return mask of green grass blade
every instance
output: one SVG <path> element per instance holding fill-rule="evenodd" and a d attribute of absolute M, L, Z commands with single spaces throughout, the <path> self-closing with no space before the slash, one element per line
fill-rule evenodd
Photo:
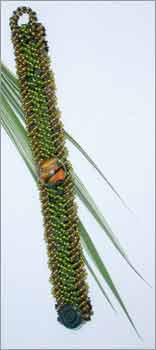
<path fill-rule="evenodd" d="M 141 340 L 141 337 L 136 328 L 133 321 L 128 312 L 117 290 L 107 269 L 99 255 L 95 247 L 86 230 L 82 223 L 80 225 L 82 238 L 84 241 L 86 245 L 88 251 L 91 256 L 94 257 L 94 261 L 98 269 L 102 276 L 105 280 L 112 292 L 117 299 L 120 305 L 128 319 L 138 336 Z"/>
<path fill-rule="evenodd" d="M 94 217 L 98 223 L 102 228 L 110 239 L 115 247 L 126 261 L 129 265 L 135 272 L 146 284 L 150 286 L 149 284 L 141 275 L 135 268 L 130 261 L 127 255 L 121 245 L 112 231 L 109 225 L 104 217 L 96 205 L 92 198 L 83 184 L 76 174 L 75 173 L 73 174 L 75 183 L 76 189 L 77 194 Z M 21 125 L 24 135 L 25 145 L 27 145 L 27 136 L 25 130 L 17 117 L 13 111 L 13 120 L 16 120 L 16 124 Z M 3 98 L 2 102 L 6 100 L 3 90 L 2 93 Z M 9 116 L 11 113 L 11 106 L 8 105 L 9 112 Z M 27 150 L 31 156 L 31 152 L 29 148 L 29 151 L 27 146 Z M 11 101 L 9 98 L 9 102 L 11 103 Z"/>
<path fill-rule="evenodd" d="M 78 176 L 74 173 L 74 178 L 76 189 L 77 194 L 79 198 L 80 198 L 91 213 L 102 228 L 110 239 L 113 244 L 118 251 L 128 264 L 139 277 L 150 287 L 152 286 L 142 277 L 142 276 L 136 269 L 130 261 L 128 257 L 120 243 L 117 239 L 113 232 L 108 223 L 99 209 L 96 205 L 93 199 L 83 184 Z"/>
<path fill-rule="evenodd" d="M 33 162 L 30 149 L 28 142 L 28 139 L 27 134 L 24 128 L 14 112 L 13 111 L 7 102 L 4 96 L 2 94 L 2 106 L 4 106 L 3 108 L 5 109 L 7 113 L 7 117 L 8 123 L 15 125 L 14 126 L 14 133 L 16 136 L 16 140 L 17 140 L 19 136 L 21 141 L 22 147 L 22 149 L 27 151 L 27 154 L 29 158 L 29 163 L 30 161 L 33 165 Z M 83 201 L 84 202 L 85 201 L 89 210 L 90 210 L 91 206 L 88 204 L 92 202 L 92 200 L 91 199 L 88 203 L 86 199 L 90 199 L 89 196 L 88 192 L 86 197 L 85 194 L 83 187 L 84 189 L 84 187 L 81 183 L 79 178 L 78 178 L 76 174 L 74 174 L 74 178 L 76 185 L 77 192 L 79 196 Z M 111 239 L 115 239 L 116 238 L 111 236 Z M 93 213 L 95 217 L 95 209 Z M 105 227 L 103 224 L 103 228 L 105 229 Z M 99 220 L 97 216 L 96 218 L 98 220 Z M 35 168 L 34 166 L 34 170 L 35 172 Z M 35 175 L 36 177 L 36 172 Z M 98 207 L 97 210 L 98 212 Z"/>
<path fill-rule="evenodd" d="M 87 153 L 81 146 L 70 134 L 66 132 L 66 136 L 69 141 L 75 146 L 88 161 L 96 170 L 103 179 L 120 200 L 125 207 L 126 207 L 129 211 L 130 209 L 120 195 L 113 186 L 100 169 L 97 165 L 91 158 Z"/>
<path fill-rule="evenodd" d="M 2 80 L 1 86 L 2 92 L 2 94 L 8 99 L 6 100 L 10 102 L 9 103 L 14 109 L 19 117 L 24 121 L 24 116 L 22 112 L 21 108 L 18 102 L 12 94 L 10 90 L 9 86 L 6 86 L 8 85 L 4 83 L 3 78 Z"/>
<path fill-rule="evenodd" d="M 95 205 L 92 198 L 89 195 L 89 194 L 76 174 L 74 174 L 74 178 L 76 187 L 77 193 L 81 200 L 84 202 L 88 209 L 92 214 L 105 231 L 108 235 L 111 240 L 115 246 L 120 252 L 125 258 L 126 256 L 126 255 L 123 249 L 117 239 L 114 235 L 109 226 L 97 207 Z M 14 99 L 14 104 L 16 104 L 16 102 Z M 11 103 L 11 101 L 9 98 L 9 102 Z"/>
<path fill-rule="evenodd" d="M 102 293 L 112 308 L 116 313 L 116 310 L 113 305 L 104 289 L 97 277 L 94 271 L 88 261 L 86 257 L 87 256 L 84 256 L 84 260 L 87 267 L 90 272 L 95 280 L 95 281 L 97 284 Z M 83 241 L 82 237 L 81 237 L 84 248 L 85 251 L 86 249 L 86 248 L 83 242 Z M 79 221 L 80 223 L 80 236 L 81 234 L 81 221 Z"/>
<path fill-rule="evenodd" d="M 36 182 L 37 182 L 37 176 L 35 166 L 34 166 L 29 145 L 27 146 L 27 150 L 26 148 L 25 143 L 26 138 L 28 143 L 28 139 L 25 130 L 22 130 L 23 126 L 21 126 L 19 120 L 10 108 L 10 107 L 6 102 L 4 97 L 2 97 L 2 106 L 1 104 L 2 120 L 1 118 L 2 125 L 15 146 L 25 162 L 33 177 Z M 85 258 L 85 262 L 90 272 L 93 276 L 98 286 L 108 302 L 110 304 L 114 311 L 116 311 L 109 298 L 93 270 L 86 257 Z M 81 234 L 81 226 L 80 228 L 80 236 Z M 10 120 L 11 118 L 12 122 Z"/>
<path fill-rule="evenodd" d="M 19 134 L 22 139 L 22 142 L 23 146 L 28 153 L 30 153 L 30 149 L 28 139 L 28 137 L 25 129 L 18 118 L 17 119 L 16 115 L 8 103 L 3 94 L 1 96 L 1 108 L 5 110 L 7 115 L 7 121 L 10 126 L 15 130 L 17 131 L 17 138 Z"/>
<path fill-rule="evenodd" d="M 23 149 L 21 148 L 20 147 L 17 140 L 16 139 L 16 138 L 11 130 L 8 126 L 5 121 L 5 111 L 2 111 L 2 114 L 1 123 L 6 132 L 11 140 L 18 150 L 18 151 L 22 156 L 22 157 L 24 160 L 34 179 L 36 179 L 35 175 L 30 162 L 28 160 L 27 155 Z"/>
<path fill-rule="evenodd" d="M 2 62 L 1 65 L 2 74 L 4 72 L 5 75 L 8 76 L 8 80 L 10 80 L 12 84 L 17 91 L 19 91 L 19 86 L 18 81 L 16 77 L 8 67 Z"/>
<path fill-rule="evenodd" d="M 8 76 L 2 71 L 1 75 L 2 79 L 3 83 L 4 82 L 9 86 L 10 90 L 12 90 L 14 95 L 15 95 L 18 100 L 20 100 L 20 94 L 19 89 L 17 86 L 16 89 L 13 83 L 12 85 L 12 81 L 8 79 Z"/>
<path fill-rule="evenodd" d="M 3 125 L 19 151 L 25 161 L 35 180 L 37 180 L 35 167 L 34 167 L 29 145 L 26 146 L 28 139 L 24 128 L 16 116 L 16 115 L 11 109 L 6 99 L 2 95 L 2 106 L 1 106 L 3 118 Z M 140 337 L 131 318 L 128 313 L 126 308 L 108 272 L 97 251 L 93 243 L 84 227 L 82 223 L 80 223 L 80 231 L 81 237 L 86 246 L 91 257 L 96 265 L 102 276 L 105 280 L 115 296 L 133 327 L 138 335 Z M 106 298 L 110 303 L 109 297 L 106 297 L 106 292 L 104 294 Z M 94 279 L 96 277 L 93 275 Z"/>
<path fill-rule="evenodd" d="M 76 147 L 87 160 L 96 170 L 98 173 L 108 185 L 111 189 L 116 195 L 120 200 L 125 207 L 130 210 L 129 208 L 118 192 L 116 190 L 114 187 L 106 177 L 97 165 L 91 158 L 87 153 L 80 145 L 69 133 L 65 131 L 65 135 L 68 140 Z M 2 65 L 2 72 L 5 78 L 6 75 L 6 80 L 11 83 L 14 90 L 14 92 L 16 95 L 17 97 L 17 90 L 19 94 L 19 92 L 18 83 L 16 78 L 7 67 L 3 64 Z"/>
<path fill-rule="evenodd" d="M 28 141 L 27 135 L 25 130 L 14 113 L 6 102 L 3 96 L 1 96 L 1 121 L 2 125 L 10 138 L 11 139 L 21 155 L 29 169 L 34 179 L 37 179 L 35 168 L 32 158 Z"/>

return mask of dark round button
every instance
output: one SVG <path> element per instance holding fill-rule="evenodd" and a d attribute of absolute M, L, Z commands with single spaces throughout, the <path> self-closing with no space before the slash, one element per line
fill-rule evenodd
<path fill-rule="evenodd" d="M 66 304 L 59 308 L 58 312 L 59 316 L 58 318 L 59 322 L 60 322 L 66 327 L 72 329 L 77 327 L 81 324 L 82 320 L 81 313 L 77 310 L 71 305 L 70 304 Z"/>

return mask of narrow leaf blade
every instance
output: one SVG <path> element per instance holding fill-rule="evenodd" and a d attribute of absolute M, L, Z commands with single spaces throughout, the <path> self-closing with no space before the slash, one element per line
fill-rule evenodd
<path fill-rule="evenodd" d="M 102 178 L 116 195 L 125 207 L 129 210 L 130 210 L 129 208 L 123 199 L 114 187 L 106 177 L 97 165 L 91 158 L 78 142 L 67 132 L 65 130 L 65 135 L 68 140 L 77 148 L 77 150 L 81 152 L 81 153 L 86 159 L 95 169 Z M 18 82 L 16 78 L 7 67 L 3 64 L 2 65 L 2 71 L 4 75 L 4 76 L 8 77 L 6 79 L 11 82 L 12 86 L 12 87 L 16 89 L 16 96 L 18 91 L 19 94 L 18 86 Z"/>
<path fill-rule="evenodd" d="M 31 173 L 35 181 L 37 182 L 37 176 L 35 167 L 33 161 L 30 148 L 29 149 L 29 145 L 27 145 L 27 152 L 25 149 L 25 143 L 24 138 L 26 138 L 28 143 L 28 139 L 26 133 L 24 137 L 23 136 L 25 132 L 25 129 L 22 133 L 22 127 L 18 125 L 19 121 L 15 114 L 11 111 L 9 106 L 3 97 L 2 96 L 2 101 L 3 103 L 1 107 L 2 115 L 2 125 L 10 138 L 22 157 Z M 113 309 L 115 312 L 115 309 L 112 304 L 108 296 L 97 277 L 91 266 L 87 260 L 86 256 L 85 258 L 85 262 L 90 272 L 93 276 L 98 286 L 106 299 Z M 11 123 L 9 122 L 10 116 L 14 122 Z M 80 231 L 80 236 L 81 234 L 81 229 Z"/>
<path fill-rule="evenodd" d="M 79 223 L 80 228 L 82 237 L 85 243 L 89 253 L 90 253 L 93 258 L 94 256 L 94 261 L 99 271 L 103 277 L 114 295 L 117 299 L 124 312 L 135 331 L 139 338 L 142 339 L 135 326 L 134 323 L 127 310 L 117 290 L 107 269 L 102 260 L 97 252 L 97 251 L 85 228 L 82 223 Z"/>
<path fill-rule="evenodd" d="M 85 187 L 82 183 L 78 176 L 74 173 L 73 173 L 76 189 L 77 194 L 94 217 L 99 224 L 110 239 L 112 242 L 114 246 L 119 252 L 129 265 L 135 272 L 147 285 L 151 287 L 150 285 L 141 275 L 135 268 L 130 261 L 127 255 L 122 247 L 120 243 L 112 231 L 109 225 L 104 217 L 96 205 L 93 199 L 90 195 Z M 29 156 L 31 155 L 31 151 L 26 146 L 28 142 L 27 136 L 25 130 L 24 131 L 23 138 L 21 142 L 23 142 L 24 139 L 25 141 L 25 147 L 26 147 L 28 152 L 29 152 Z M 12 121 L 15 119 L 19 126 L 20 124 L 23 131 L 23 126 L 13 111 L 12 117 L 13 115 Z M 4 93 L 2 90 L 2 105 L 4 100 L 5 101 L 7 101 L 4 95 Z M 11 106 L 7 103 L 8 104 L 7 109 L 9 110 L 9 117 L 12 109 Z M 9 103 L 11 104 L 11 100 L 9 98 Z M 16 104 L 16 101 L 13 102 Z M 6 102 L 5 103 L 5 108 L 6 106 Z"/>

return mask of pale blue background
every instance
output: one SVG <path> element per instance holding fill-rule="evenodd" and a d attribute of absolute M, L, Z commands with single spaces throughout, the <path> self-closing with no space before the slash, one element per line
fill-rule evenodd
<path fill-rule="evenodd" d="M 15 64 L 13 50 L 10 39 L 9 20 L 13 10 L 22 5 L 30 6 L 37 11 L 39 20 L 46 25 L 53 68 L 56 74 L 57 93 L 65 127 L 84 147 L 101 168 L 135 213 L 135 217 L 125 210 L 106 185 L 74 148 L 70 146 L 70 157 L 77 172 L 78 172 L 128 253 L 132 261 L 144 276 L 152 285 L 153 289 L 148 288 L 131 270 L 115 250 L 100 228 L 84 207 L 80 204 L 80 214 L 100 252 L 133 318 L 136 325 L 144 339 L 143 343 L 138 340 L 132 328 L 116 303 L 118 314 L 114 314 L 91 277 L 89 275 L 90 291 L 95 314 L 91 321 L 78 331 L 72 331 L 64 328 L 57 322 L 53 299 L 50 294 L 49 276 L 38 193 L 30 174 L 8 137 L 2 131 L 2 341 L 3 349 L 88 349 L 154 349 L 154 2 L 146 1 L 81 2 L 2 1 L 2 59 L 15 72 Z"/>

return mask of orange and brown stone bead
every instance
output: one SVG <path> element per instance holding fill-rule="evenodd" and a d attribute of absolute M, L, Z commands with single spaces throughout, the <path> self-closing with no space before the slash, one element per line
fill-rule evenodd
<path fill-rule="evenodd" d="M 62 162 L 58 159 L 54 158 L 56 159 L 48 159 L 40 162 L 39 169 L 39 176 L 40 182 L 49 188 L 52 188 L 58 185 L 63 183 L 65 178 L 65 171 L 66 173 L 65 167 Z"/>

